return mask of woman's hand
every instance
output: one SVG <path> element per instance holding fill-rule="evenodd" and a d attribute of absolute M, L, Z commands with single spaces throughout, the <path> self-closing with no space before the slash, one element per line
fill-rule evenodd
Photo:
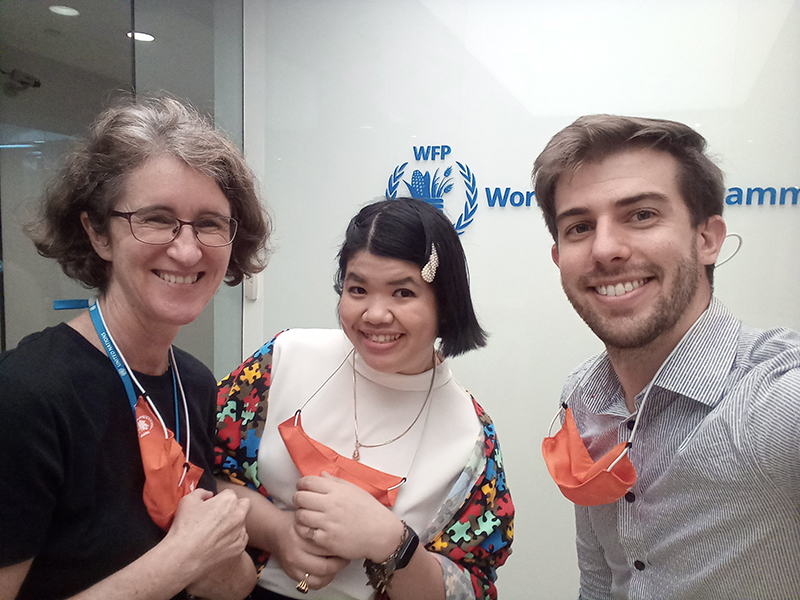
<path fill-rule="evenodd" d="M 249 499 L 240 499 L 233 492 L 224 490 L 215 496 L 209 490 L 197 489 L 181 499 L 173 523 L 165 537 L 177 542 L 191 554 L 191 564 L 198 577 L 222 563 L 239 557 L 244 551 L 248 542 L 248 535 L 245 528 L 245 522 L 250 506 Z"/>
<path fill-rule="evenodd" d="M 215 496 L 209 490 L 197 489 L 181 499 L 172 525 L 162 541 L 130 564 L 73 597 L 73 600 L 128 600 L 132 598 L 146 598 L 160 600 L 171 598 L 185 589 L 201 591 L 204 596 L 216 600 L 236 600 L 246 597 L 256 582 L 256 573 L 251 561 L 244 551 L 248 540 L 244 525 L 250 504 L 248 500 L 241 500 L 229 491 L 224 491 Z M 30 565 L 29 561 L 12 567 L 13 571 L 22 571 L 23 577 Z M 4 581 L 0 571 L 0 585 Z"/>
<path fill-rule="evenodd" d="M 321 477 L 310 476 L 299 479 L 293 501 L 297 508 L 294 521 L 294 529 L 297 536 L 313 543 L 322 553 L 340 556 L 351 560 L 368 558 L 376 562 L 383 562 L 396 550 L 401 541 L 404 529 L 401 521 L 388 509 L 367 492 L 347 481 L 323 473 Z"/>
<path fill-rule="evenodd" d="M 281 511 L 281 523 L 279 528 L 282 533 L 277 536 L 277 547 L 275 553 L 283 569 L 290 578 L 300 582 L 309 573 L 308 584 L 311 589 L 320 589 L 326 586 L 333 580 L 337 573 L 349 563 L 347 559 L 334 555 L 312 541 L 299 535 L 295 527 L 295 514 Z"/>
<path fill-rule="evenodd" d="M 260 493 L 245 487 L 218 480 L 218 488 L 232 490 L 239 498 L 249 498 L 252 507 L 247 518 L 247 526 L 252 545 L 266 551 L 280 563 L 282 568 L 290 578 L 300 582 L 309 573 L 308 581 L 310 589 L 321 589 L 330 583 L 338 572 L 347 565 L 349 561 L 335 556 L 330 556 L 319 547 L 298 535 L 294 528 L 294 513 L 281 510 Z"/>

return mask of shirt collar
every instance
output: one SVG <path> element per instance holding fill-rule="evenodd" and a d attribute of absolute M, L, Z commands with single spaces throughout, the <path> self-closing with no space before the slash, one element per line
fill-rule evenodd
<path fill-rule="evenodd" d="M 726 380 L 732 368 L 736 355 L 736 344 L 741 324 L 720 301 L 712 297 L 709 307 L 699 318 L 696 327 L 690 331 L 679 349 L 662 371 L 654 385 L 685 396 L 712 407 L 716 405 L 721 399 Z"/>
<path fill-rule="evenodd" d="M 685 396 L 712 407 L 720 401 L 726 380 L 733 366 L 736 354 L 736 342 L 741 324 L 720 301 L 712 297 L 709 306 L 698 319 L 697 325 L 681 341 L 682 345 L 659 374 L 654 386 Z M 590 409 L 599 413 L 615 413 L 621 410 L 627 415 L 621 386 L 606 351 L 588 361 L 583 373 L 578 373 L 583 401 Z"/>
<path fill-rule="evenodd" d="M 427 391 L 431 384 L 431 380 L 434 376 L 430 369 L 419 374 L 409 375 L 397 373 L 387 373 L 378 371 L 370 367 L 359 354 L 355 354 L 347 359 L 352 368 L 353 360 L 355 360 L 355 370 L 363 377 L 382 386 L 401 391 Z M 433 385 L 433 389 L 437 389 L 447 384 L 452 377 L 449 359 L 445 359 L 440 363 L 436 365 L 436 371 Z"/>
<path fill-rule="evenodd" d="M 576 372 L 573 380 L 576 384 L 569 393 L 566 402 L 569 406 L 573 394 L 579 394 L 582 402 L 592 412 L 598 414 L 626 414 L 624 395 L 621 385 L 611 363 L 608 353 L 604 351 L 585 362 Z"/>

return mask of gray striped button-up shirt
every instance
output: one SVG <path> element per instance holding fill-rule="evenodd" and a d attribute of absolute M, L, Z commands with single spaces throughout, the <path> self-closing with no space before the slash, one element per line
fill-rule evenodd
<path fill-rule="evenodd" d="M 658 376 L 644 408 L 630 454 L 639 478 L 627 496 L 614 503 L 595 507 L 576 507 L 578 557 L 581 571 L 581 599 L 586 600 L 617 598 L 644 600 L 800 599 L 800 334 L 784 329 L 761 331 L 743 326 L 715 298 L 680 348 Z M 618 443 L 629 438 L 636 414 L 627 413 L 623 391 L 605 352 L 583 364 L 569 377 L 562 400 L 568 400 L 589 453 L 596 460 Z M 636 399 L 637 411 L 642 399 L 641 392 Z"/>

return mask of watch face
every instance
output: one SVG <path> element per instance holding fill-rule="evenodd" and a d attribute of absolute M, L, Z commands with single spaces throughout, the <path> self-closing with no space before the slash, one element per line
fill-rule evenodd
<path fill-rule="evenodd" d="M 406 532 L 406 536 L 394 560 L 394 566 L 392 570 L 397 570 L 405 568 L 410 561 L 419 543 L 419 539 L 416 533 L 408 525 L 404 523 Z"/>

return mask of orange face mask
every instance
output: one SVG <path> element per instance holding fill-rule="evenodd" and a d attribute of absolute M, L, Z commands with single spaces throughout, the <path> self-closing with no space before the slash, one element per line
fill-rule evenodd
<path fill-rule="evenodd" d="M 612 503 L 624 496 L 636 482 L 637 476 L 635 469 L 628 455 L 629 442 L 621 442 L 595 463 L 590 456 L 578 431 L 571 409 L 566 407 L 564 423 L 555 436 L 545 438 L 542 443 L 542 452 L 550 474 L 559 487 L 564 496 L 576 504 L 583 506 L 592 506 Z"/>
<path fill-rule="evenodd" d="M 339 454 L 332 449 L 312 439 L 303 429 L 299 409 L 294 415 L 279 425 L 278 429 L 286 447 L 295 465 L 303 476 L 320 476 L 323 471 L 354 484 L 369 493 L 385 506 L 390 507 L 394 505 L 399 487 L 406 479 L 380 471 Z"/>
<path fill-rule="evenodd" d="M 169 429 L 164 430 L 159 421 L 144 398 L 140 396 L 137 402 L 135 412 L 140 451 L 145 477 L 143 500 L 150 516 L 156 524 L 164 530 L 168 530 L 173 520 L 180 499 L 195 489 L 203 473 L 201 468 L 187 461 L 183 450 Z"/>
<path fill-rule="evenodd" d="M 568 401 L 562 405 L 565 410 L 564 424 L 555 436 L 544 438 L 542 445 L 542 451 L 550 474 L 565 496 L 577 505 L 592 506 L 613 503 L 626 494 L 637 481 L 636 471 L 628 455 L 648 398 L 660 374 L 687 340 L 691 339 L 692 331 L 704 320 L 700 318 L 695 321 L 657 369 L 651 380 L 644 388 L 634 424 L 628 442 L 621 442 L 596 462 L 592 460 L 580 436 Z M 581 382 L 594 372 L 590 367 L 573 390 L 573 395 L 581 386 Z"/>

